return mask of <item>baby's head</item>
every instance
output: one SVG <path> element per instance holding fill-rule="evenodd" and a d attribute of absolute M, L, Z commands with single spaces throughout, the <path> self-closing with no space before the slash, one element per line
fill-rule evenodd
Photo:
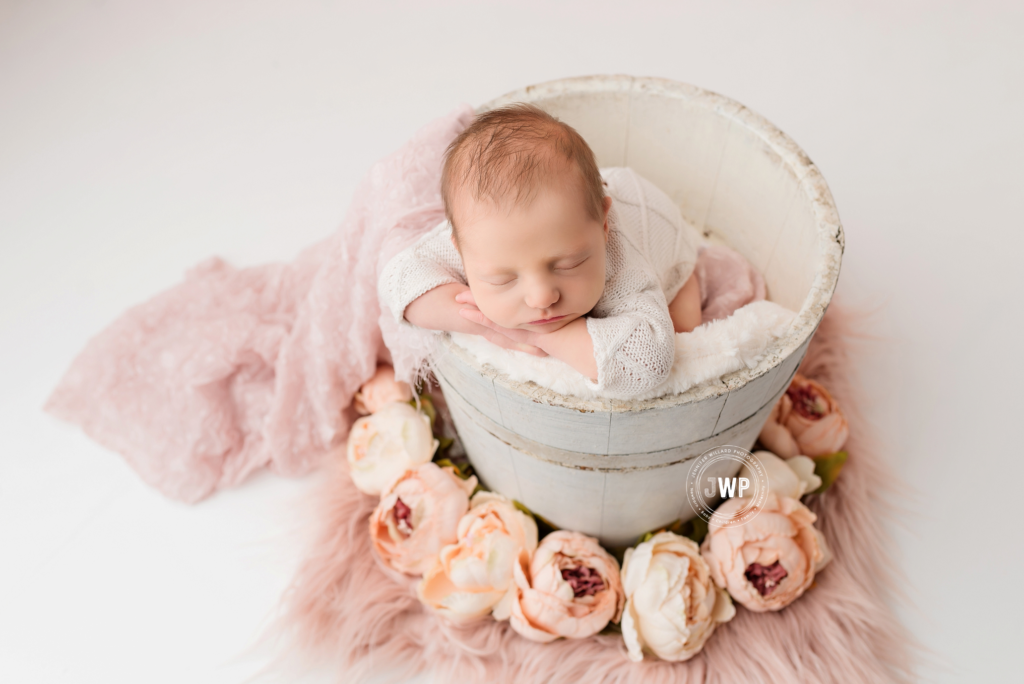
<path fill-rule="evenodd" d="M 453 141 L 446 152 L 441 184 L 446 213 L 453 227 L 453 240 L 462 258 L 469 285 L 478 308 L 491 320 L 505 327 L 549 333 L 590 312 L 604 291 L 608 211 L 612 201 L 604 195 L 602 181 L 592 150 L 575 130 L 534 106 L 519 104 L 483 113 Z"/>

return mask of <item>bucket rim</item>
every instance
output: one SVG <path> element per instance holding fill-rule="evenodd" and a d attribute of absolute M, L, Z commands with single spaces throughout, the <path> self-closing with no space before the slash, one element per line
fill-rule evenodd
<path fill-rule="evenodd" d="M 716 382 L 704 383 L 681 393 L 643 400 L 587 399 L 561 394 L 530 382 L 519 382 L 489 365 L 482 364 L 446 334 L 442 335 L 442 357 L 452 355 L 472 369 L 513 392 L 533 401 L 580 410 L 630 411 L 667 408 L 715 399 L 734 391 L 772 370 L 798 349 L 812 336 L 826 311 L 837 284 L 846 238 L 831 192 L 821 172 L 797 143 L 764 117 L 731 98 L 687 83 L 663 78 L 608 74 L 564 78 L 527 86 L 495 98 L 475 108 L 478 113 L 518 102 L 535 102 L 559 95 L 615 92 L 678 99 L 708 110 L 753 134 L 778 157 L 795 178 L 799 188 L 812 210 L 818 235 L 817 254 L 821 262 L 807 294 L 788 331 L 770 346 L 759 364 L 727 374 Z"/>

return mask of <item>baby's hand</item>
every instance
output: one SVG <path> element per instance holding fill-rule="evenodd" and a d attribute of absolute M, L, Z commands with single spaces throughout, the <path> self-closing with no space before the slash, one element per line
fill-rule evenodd
<path fill-rule="evenodd" d="M 476 306 L 471 292 L 468 289 L 456 296 L 455 301 L 467 305 L 458 312 L 462 317 L 485 328 L 481 335 L 494 344 L 503 348 L 519 351 L 540 357 L 547 356 L 547 353 L 538 347 L 529 343 L 530 332 L 504 328 L 496 324 L 486 317 Z"/>
<path fill-rule="evenodd" d="M 455 298 L 455 301 L 464 304 L 469 304 L 475 308 L 476 306 L 471 290 L 467 287 L 464 291 L 460 292 Z"/>

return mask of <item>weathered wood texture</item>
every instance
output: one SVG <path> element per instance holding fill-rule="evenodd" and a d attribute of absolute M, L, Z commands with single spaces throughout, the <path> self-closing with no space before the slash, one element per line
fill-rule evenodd
<path fill-rule="evenodd" d="M 712 239 L 724 242 L 743 254 L 764 274 L 771 300 L 798 312 L 790 332 L 776 343 L 759 365 L 677 395 L 645 401 L 586 400 L 560 395 L 530 383 L 516 383 L 489 366 L 482 366 L 464 350 L 445 338 L 432 363 L 472 463 L 486 486 L 518 500 L 558 526 L 593 534 L 612 546 L 630 543 L 641 533 L 676 519 L 693 517 L 683 492 L 691 461 L 710 447 L 730 444 L 750 449 L 774 403 L 788 385 L 829 302 L 838 277 L 844 238 L 832 198 L 821 174 L 796 144 L 763 118 L 727 98 L 682 83 L 622 76 L 604 76 L 570 79 L 529 87 L 483 105 L 481 111 L 517 101 L 532 102 L 574 126 L 591 143 L 601 166 L 628 165 L 655 183 L 677 201 L 684 215 Z"/>

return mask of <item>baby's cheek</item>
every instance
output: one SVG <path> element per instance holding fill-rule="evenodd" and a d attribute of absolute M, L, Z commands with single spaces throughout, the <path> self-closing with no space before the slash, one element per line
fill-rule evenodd
<path fill-rule="evenodd" d="M 474 292 L 474 298 L 480 311 L 492 321 L 504 327 L 513 327 L 518 324 L 514 319 L 515 307 L 510 307 L 505 297 L 487 292 L 481 292 L 479 296 Z"/>
<path fill-rule="evenodd" d="M 583 278 L 574 283 L 573 296 L 575 300 L 573 309 L 579 309 L 581 313 L 585 313 L 595 306 L 600 297 L 603 293 L 605 284 L 604 269 L 594 269 Z"/>

